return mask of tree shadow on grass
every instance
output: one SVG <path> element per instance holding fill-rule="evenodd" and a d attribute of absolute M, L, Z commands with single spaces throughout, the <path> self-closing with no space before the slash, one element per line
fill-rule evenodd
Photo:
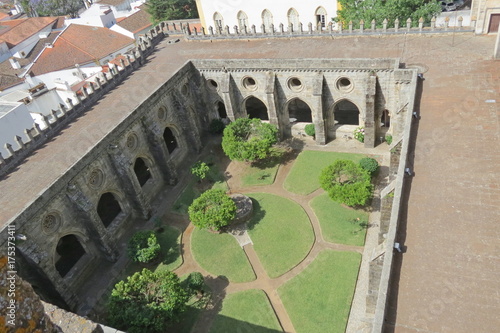
<path fill-rule="evenodd" d="M 258 201 L 252 198 L 251 198 L 253 206 L 253 212 L 252 217 L 247 223 L 247 229 L 250 230 L 254 229 L 255 225 L 257 225 L 265 217 L 266 213 L 266 212 L 262 207 Z"/>

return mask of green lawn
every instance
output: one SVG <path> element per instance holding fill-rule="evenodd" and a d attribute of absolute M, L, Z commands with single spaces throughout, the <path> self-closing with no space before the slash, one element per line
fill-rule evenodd
<path fill-rule="evenodd" d="M 360 154 L 341 153 L 316 151 L 303 151 L 298 156 L 293 166 L 284 183 L 284 188 L 291 192 L 303 195 L 311 193 L 320 188 L 319 179 L 320 174 L 323 169 L 338 159 L 345 159 L 357 162 L 365 156 Z"/>
<path fill-rule="evenodd" d="M 245 167 L 244 175 L 241 179 L 242 185 L 244 186 L 265 185 L 269 185 L 273 184 L 280 164 L 274 164 L 272 165 L 263 165 L 259 166 L 247 165 Z M 238 163 L 244 163 L 242 162 L 235 162 Z"/>
<path fill-rule="evenodd" d="M 156 233 L 157 238 L 159 243 L 160 243 L 162 256 L 162 261 L 155 270 L 157 272 L 165 270 L 172 271 L 181 265 L 183 261 L 181 256 L 180 251 L 181 236 L 182 234 L 180 230 L 174 227 L 166 225 L 168 226 L 163 226 L 164 231 L 160 233 Z"/>
<path fill-rule="evenodd" d="M 343 244 L 352 245 L 363 246 L 365 241 L 366 227 L 368 220 L 369 214 L 363 211 L 345 207 L 329 198 L 328 194 L 325 193 L 314 198 L 310 203 L 320 223 L 323 237 L 326 241 Z"/>
<path fill-rule="evenodd" d="M 229 295 L 224 299 L 222 309 L 216 317 L 210 330 L 210 333 L 231 333 L 235 332 L 256 333 L 265 333 L 282 332 L 281 328 L 267 297 L 265 293 L 261 290 L 248 290 Z"/>
<path fill-rule="evenodd" d="M 313 230 L 307 215 L 300 205 L 288 199 L 271 194 L 259 193 L 248 194 L 252 199 L 254 206 L 254 213 L 250 222 L 248 223 L 250 236 L 254 244 L 254 248 L 262 264 L 271 278 L 278 277 L 292 268 L 296 265 L 306 256 L 313 244 L 314 240 L 314 235 Z"/>
<path fill-rule="evenodd" d="M 193 232 L 191 242 L 191 249 L 195 260 L 207 271 L 215 275 L 220 275 L 224 276 L 232 282 L 248 282 L 255 280 L 255 275 L 243 250 L 239 245 L 234 237 L 228 234 L 217 234 L 211 233 L 205 230 L 195 229 Z"/>
<path fill-rule="evenodd" d="M 356 283 L 361 257 L 360 253 L 350 252 L 341 252 L 330 250 L 324 250 L 318 256 L 303 272 L 280 287 L 278 292 L 297 332 L 301 333 L 322 332 L 344 332 L 346 327 Z"/>

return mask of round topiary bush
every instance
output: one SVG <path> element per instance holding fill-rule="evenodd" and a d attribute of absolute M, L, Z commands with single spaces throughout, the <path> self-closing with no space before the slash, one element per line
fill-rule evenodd
<path fill-rule="evenodd" d="M 379 168 L 379 164 L 378 163 L 375 159 L 366 157 L 360 160 L 359 164 L 361 168 L 362 168 L 366 171 L 372 175 L 377 172 Z"/>
<path fill-rule="evenodd" d="M 385 140 L 389 146 L 392 144 L 393 139 L 392 135 L 388 134 L 385 136 Z"/>
<path fill-rule="evenodd" d="M 147 263 L 152 261 L 158 257 L 160 253 L 160 245 L 158 242 L 156 235 L 153 231 L 139 231 L 133 235 L 128 244 L 127 252 L 130 258 L 134 261 L 143 263 Z"/>
<path fill-rule="evenodd" d="M 188 276 L 186 280 L 187 284 L 187 286 L 190 290 L 197 291 L 201 291 L 203 287 L 204 283 L 204 279 L 202 274 L 199 272 L 193 272 L 188 275 Z"/>
<path fill-rule="evenodd" d="M 223 190 L 217 189 L 212 189 L 206 191 L 189 206 L 188 211 L 191 222 L 197 227 L 202 229 L 205 228 L 218 231 L 229 224 L 235 217 L 236 213 L 236 204 Z"/>
<path fill-rule="evenodd" d="M 314 124 L 310 124 L 306 125 L 304 129 L 306 134 L 310 136 L 315 136 L 315 128 Z"/>
<path fill-rule="evenodd" d="M 323 170 L 322 171 L 320 177 L 320 182 L 321 186 L 328 194 L 332 200 L 351 206 L 362 206 L 366 204 L 371 197 L 373 187 L 370 182 L 370 174 L 355 163 L 349 160 L 338 160 Z"/>

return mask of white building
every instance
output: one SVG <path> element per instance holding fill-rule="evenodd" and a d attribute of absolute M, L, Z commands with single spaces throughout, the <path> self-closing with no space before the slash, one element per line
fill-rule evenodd
<path fill-rule="evenodd" d="M 303 28 L 307 29 L 308 24 L 312 23 L 315 29 L 319 24 L 324 29 L 336 14 L 337 10 L 337 1 L 328 1 L 312 0 L 308 1 L 294 0 L 284 0 L 268 1 L 264 0 L 244 1 L 220 0 L 216 1 L 210 0 L 196 0 L 196 2 L 202 25 L 206 30 L 211 26 L 222 30 L 226 26 L 230 26 L 231 32 L 235 25 L 241 30 L 245 27 L 250 31 L 252 25 L 255 25 L 257 31 L 261 31 L 261 25 L 264 25 L 266 31 L 270 30 L 271 24 L 274 25 L 274 29 L 277 30 L 281 22 L 286 30 L 290 24 L 294 29 L 298 29 L 299 23 L 303 23 Z"/>
<path fill-rule="evenodd" d="M 15 135 L 21 137 L 24 142 L 27 138 L 23 130 L 32 128 L 34 122 L 27 108 L 23 103 L 0 101 L 0 142 L 7 142 L 11 144 L 13 149 L 17 150 L 20 148 L 14 139 Z M 10 153 L 6 150 L 4 146 L 0 146 L 0 152 L 4 158 L 10 156 Z"/>

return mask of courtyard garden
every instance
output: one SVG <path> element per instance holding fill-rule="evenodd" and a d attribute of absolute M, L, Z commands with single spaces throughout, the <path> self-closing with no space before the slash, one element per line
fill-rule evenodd
<path fill-rule="evenodd" d="M 304 150 L 292 161 L 285 159 L 283 153 L 275 150 L 272 145 L 251 147 L 256 151 L 244 153 L 234 145 L 240 144 L 236 136 L 233 141 L 226 143 L 225 151 L 233 149 L 233 162 L 219 152 L 197 162 L 191 169 L 193 175 L 177 198 L 168 215 L 178 220 L 173 227 L 167 216 L 157 224 L 154 231 L 143 237 L 143 245 L 147 250 L 142 256 L 153 258 L 146 266 L 154 276 L 170 276 L 178 287 L 181 303 L 178 308 L 166 310 L 173 317 L 168 319 L 166 325 L 176 332 L 238 332 L 343 332 L 347 325 L 369 222 L 369 206 L 373 189 L 372 180 L 378 169 L 378 162 L 364 155 L 322 151 Z M 227 193 L 242 193 L 252 208 L 250 219 L 236 222 L 238 208 Z M 246 120 L 242 127 L 257 136 L 275 135 L 270 128 L 259 128 L 256 122 Z M 134 271 L 138 273 L 143 266 L 134 263 Z M 112 292 L 119 295 L 119 289 Z"/>

